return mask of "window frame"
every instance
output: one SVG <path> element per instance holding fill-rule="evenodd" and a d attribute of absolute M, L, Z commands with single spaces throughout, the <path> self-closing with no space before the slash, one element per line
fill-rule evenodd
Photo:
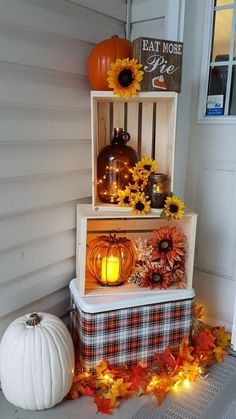
<path fill-rule="evenodd" d="M 206 111 L 207 93 L 208 89 L 209 75 L 209 69 L 213 66 L 211 63 L 211 51 L 212 47 L 213 27 L 215 6 L 214 5 L 214 0 L 205 1 L 205 19 L 203 35 L 203 42 L 204 48 L 202 48 L 203 53 L 202 54 L 200 74 L 199 87 L 198 113 L 197 118 L 197 123 L 202 124 L 236 124 L 236 115 L 221 115 L 219 116 L 205 115 Z M 217 62 L 217 66 L 220 65 L 224 65 L 228 67 L 228 81 L 230 77 L 230 83 L 227 82 L 227 93 L 231 87 L 232 65 L 236 65 L 236 60 L 232 60 L 231 58 L 233 54 L 234 47 L 234 43 L 231 41 L 230 52 L 230 56 L 227 62 L 229 64 L 225 64 L 225 62 Z M 236 32 L 235 23 L 236 25 L 236 1 L 234 0 L 233 7 L 233 20 L 232 24 L 235 29 L 235 31 L 231 33 L 231 40 Z M 225 6 L 216 6 L 216 10 L 221 10 L 228 9 L 229 7 Z M 229 99 L 226 105 L 228 110 Z"/>

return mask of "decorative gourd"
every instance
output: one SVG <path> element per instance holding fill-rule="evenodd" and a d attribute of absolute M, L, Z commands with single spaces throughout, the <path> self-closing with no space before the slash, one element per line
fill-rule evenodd
<path fill-rule="evenodd" d="M 0 346 L 0 375 L 2 390 L 7 400 L 16 406 L 20 407 L 27 410 L 41 410 L 53 407 L 63 399 L 70 390 L 72 382 L 74 367 L 74 349 L 71 337 L 64 323 L 57 317 L 51 314 L 41 312 L 41 313 L 28 314 L 17 319 L 10 324 L 3 336 Z"/>
<path fill-rule="evenodd" d="M 112 90 L 108 87 L 107 78 L 108 77 L 107 73 L 111 65 L 111 64 L 115 62 L 117 58 L 123 59 L 132 57 L 132 43 L 125 39 L 119 38 L 116 34 L 112 38 L 104 40 L 96 45 L 92 50 L 88 58 L 88 63 L 87 67 L 88 77 L 92 89 L 97 90 Z"/>

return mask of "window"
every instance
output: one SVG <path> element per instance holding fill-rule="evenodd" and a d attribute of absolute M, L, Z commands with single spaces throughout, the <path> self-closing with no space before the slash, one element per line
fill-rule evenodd
<path fill-rule="evenodd" d="M 205 111 L 205 116 L 209 117 L 214 116 L 236 116 L 236 34 L 235 30 L 236 14 L 236 0 L 215 0 L 214 2 L 212 28 L 212 37 L 210 57 L 210 61 L 208 65 L 209 75 L 208 80 L 207 95 Z"/>

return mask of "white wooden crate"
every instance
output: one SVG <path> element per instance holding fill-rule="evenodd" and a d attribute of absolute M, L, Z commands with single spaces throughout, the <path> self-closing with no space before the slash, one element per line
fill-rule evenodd
<path fill-rule="evenodd" d="M 100 235 L 109 235 L 110 232 L 118 231 L 121 235 L 133 240 L 140 238 L 142 239 L 151 237 L 153 230 L 165 225 L 171 226 L 175 226 L 183 232 L 186 237 L 187 244 L 185 265 L 186 285 L 186 289 L 192 289 L 192 283 L 195 243 L 197 216 L 198 215 L 188 210 L 181 220 L 176 220 L 170 221 L 161 218 L 156 214 L 150 213 L 144 216 L 137 216 L 127 212 L 101 211 L 94 209 L 92 205 L 82 204 L 77 206 L 77 229 L 76 252 L 76 267 L 77 285 L 80 295 L 89 297 L 95 295 L 104 295 L 116 293 L 119 294 L 130 292 L 150 294 L 157 293 L 173 293 L 179 295 L 181 290 L 173 288 L 165 290 L 151 290 L 148 288 L 142 288 L 134 284 L 125 283 L 118 287 L 105 286 L 100 285 L 91 275 L 86 268 L 86 251 L 88 243 L 96 237 Z"/>
<path fill-rule="evenodd" d="M 99 210 L 120 211 L 127 211 L 117 205 L 102 203 L 97 194 L 97 158 L 100 151 L 104 146 L 110 144 L 114 127 L 121 127 L 130 134 L 131 138 L 128 144 L 138 152 L 139 158 L 145 157 L 149 157 L 158 161 L 158 172 L 167 174 L 170 180 L 171 191 L 173 188 L 174 160 L 175 146 L 175 134 L 177 102 L 177 93 L 173 92 L 150 92 L 140 93 L 136 96 L 132 97 L 128 100 L 113 95 L 113 92 L 91 91 L 91 122 L 92 144 L 92 180 L 93 184 L 92 199 L 93 206 Z M 156 213 L 160 213 L 160 210 L 155 210 Z"/>

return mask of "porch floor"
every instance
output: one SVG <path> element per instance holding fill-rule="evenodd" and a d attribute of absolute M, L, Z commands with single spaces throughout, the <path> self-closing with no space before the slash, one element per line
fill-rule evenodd
<path fill-rule="evenodd" d="M 236 419 L 236 358 L 231 356 L 227 356 L 223 364 L 218 364 L 210 369 L 210 373 L 207 377 L 198 379 L 197 382 L 192 384 L 190 389 L 182 391 L 178 394 L 172 395 L 165 399 L 161 407 L 158 407 L 153 397 L 136 397 L 129 400 L 124 400 L 110 417 L 114 419 L 171 419 Z M 109 416 L 101 414 L 96 414 L 96 407 L 91 398 L 85 397 L 72 401 L 64 401 L 53 408 L 46 411 L 36 412 L 25 411 L 8 403 L 1 391 L 0 393 L 0 419 L 91 419 L 108 418 Z"/>

